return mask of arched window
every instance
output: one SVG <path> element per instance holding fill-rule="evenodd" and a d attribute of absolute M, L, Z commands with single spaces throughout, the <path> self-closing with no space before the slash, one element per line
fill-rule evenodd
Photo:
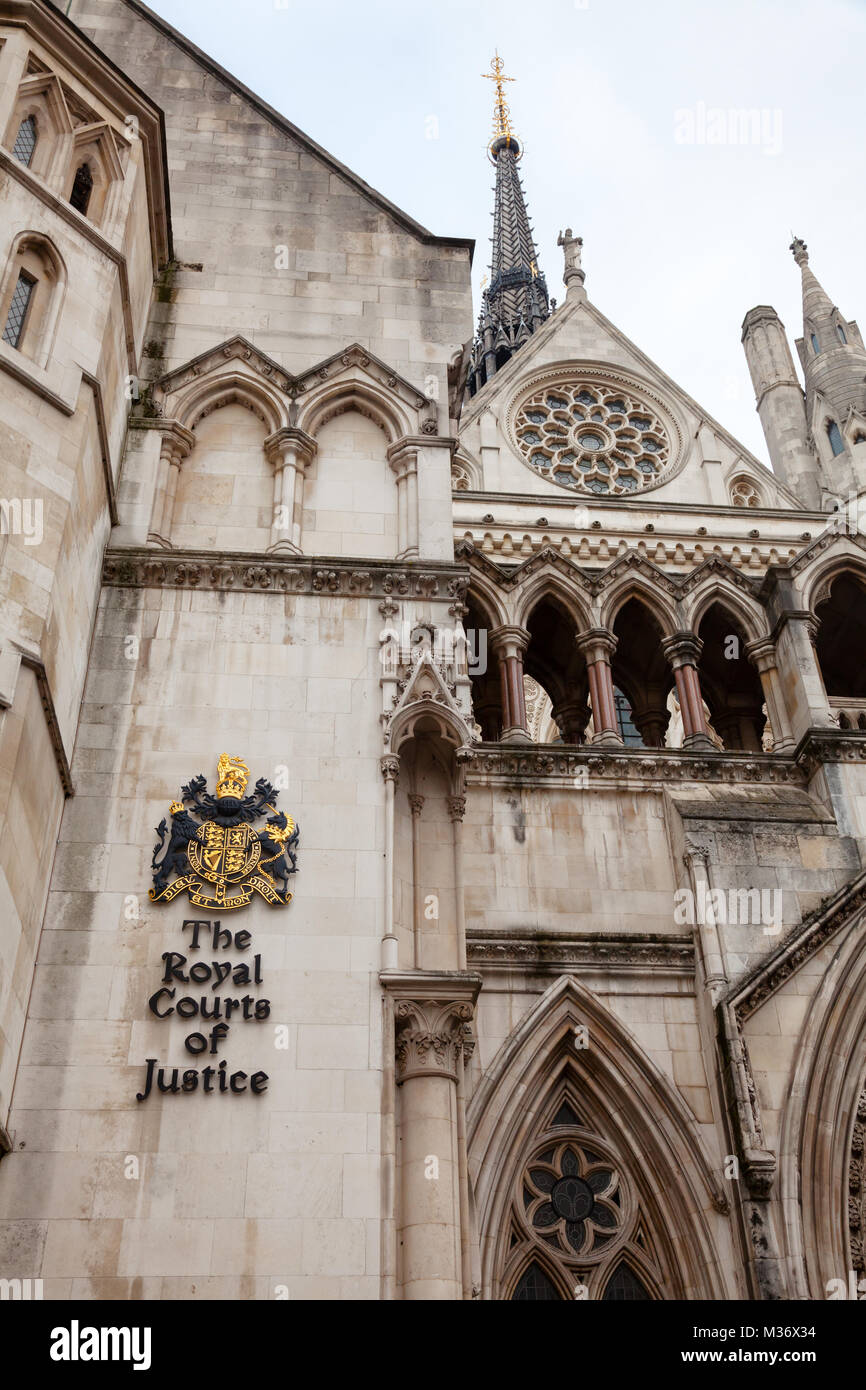
<path fill-rule="evenodd" d="M 614 687 L 614 699 L 618 730 L 625 746 L 644 747 L 642 736 L 632 721 L 632 711 L 628 699 L 619 688 Z"/>
<path fill-rule="evenodd" d="M 829 421 L 827 427 L 827 433 L 833 455 L 837 456 L 844 452 L 844 443 L 838 425 L 835 421 Z"/>
<path fill-rule="evenodd" d="M 815 640 L 815 648 L 826 692 L 829 698 L 866 700 L 866 669 L 861 657 L 866 639 L 866 589 L 860 576 L 844 572 L 833 578 L 827 599 L 818 603 L 815 612 L 820 624 Z"/>
<path fill-rule="evenodd" d="M 2 335 L 3 341 L 17 348 L 21 342 L 31 305 L 36 284 L 35 278 L 23 271 L 19 271 L 18 277 L 13 292 Z"/>
<path fill-rule="evenodd" d="M 93 176 L 88 163 L 82 163 L 76 172 L 69 200 L 72 207 L 84 215 L 86 215 L 93 187 Z"/>
<path fill-rule="evenodd" d="M 819 351 L 819 347 L 818 338 L 814 332 L 810 334 L 810 338 L 814 354 L 818 355 Z"/>
<path fill-rule="evenodd" d="M 527 1268 L 518 1282 L 511 1301 L 562 1301 L 555 1287 L 550 1279 L 536 1262 L 532 1262 Z"/>
<path fill-rule="evenodd" d="M 837 334 L 842 344 L 847 346 L 847 338 L 843 326 L 837 323 L 836 328 Z"/>
<path fill-rule="evenodd" d="M 662 648 L 662 631 L 653 613 L 637 597 L 631 597 L 619 608 L 612 629 L 619 642 L 610 662 L 618 731 L 626 746 L 663 747 L 670 716 L 667 706 L 668 693 L 674 683 L 674 677 Z"/>
<path fill-rule="evenodd" d="M 614 1271 L 606 1285 L 601 1301 L 653 1301 L 643 1284 L 628 1264 L 623 1260 Z"/>
<path fill-rule="evenodd" d="M 29 115 L 21 122 L 13 148 L 13 155 L 20 162 L 29 167 L 31 163 L 37 142 L 37 132 L 36 121 L 34 115 Z"/>
<path fill-rule="evenodd" d="M 753 508 L 760 506 L 760 497 L 757 489 L 748 478 L 741 477 L 732 481 L 730 489 L 731 501 L 734 506 Z"/>
<path fill-rule="evenodd" d="M 711 724 L 727 751 L 759 752 L 763 749 L 765 731 L 764 696 L 758 672 L 746 654 L 747 637 L 739 620 L 721 603 L 716 601 L 703 613 L 697 630 L 703 645 L 698 666 L 700 689 L 710 713 Z"/>
<path fill-rule="evenodd" d="M 586 1285 L 590 1300 L 657 1300 L 668 1281 L 659 1262 L 660 1245 L 653 1234 L 632 1173 L 623 1165 L 606 1139 L 579 1119 L 578 1099 L 569 1091 L 552 1096 L 541 1115 L 541 1123 L 516 1172 L 506 1226 L 502 1233 L 502 1273 L 505 1295 L 510 1301 L 551 1301 L 565 1299 L 576 1284 Z"/>
<path fill-rule="evenodd" d="M 0 288 L 0 322 L 3 326 L 2 339 L 22 352 L 40 367 L 46 366 L 54 341 L 66 279 L 66 272 L 61 258 L 52 243 L 39 233 L 28 231 L 20 234 L 13 245 Z"/>

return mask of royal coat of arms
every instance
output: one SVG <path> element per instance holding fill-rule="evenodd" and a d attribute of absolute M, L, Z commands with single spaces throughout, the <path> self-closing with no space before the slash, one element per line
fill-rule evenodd
<path fill-rule="evenodd" d="M 245 795 L 250 768 L 239 758 L 222 754 L 218 760 L 216 797 L 206 791 L 206 778 L 201 774 L 181 789 L 181 800 L 170 803 L 171 828 L 163 818 L 156 831 L 159 838 L 152 857 L 153 882 L 149 900 L 169 902 L 185 890 L 194 905 L 220 911 L 248 905 L 256 891 L 272 906 L 287 905 L 293 895 L 288 892 L 288 877 L 297 870 L 295 851 L 300 833 L 292 817 L 275 810 L 276 792 L 268 781 L 259 778 L 253 795 Z M 264 828 L 256 831 L 252 824 L 268 811 L 272 812 Z"/>

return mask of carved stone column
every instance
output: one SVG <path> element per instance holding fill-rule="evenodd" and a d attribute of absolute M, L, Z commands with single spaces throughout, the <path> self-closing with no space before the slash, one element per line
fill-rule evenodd
<path fill-rule="evenodd" d="M 595 744 L 612 744 L 619 745 L 623 742 L 618 729 L 610 662 L 618 641 L 614 634 L 603 628 L 596 628 L 577 635 L 577 644 L 586 659 L 594 732 L 591 742 Z"/>
<path fill-rule="evenodd" d="M 412 838 L 413 906 L 413 964 L 416 969 L 420 969 L 422 965 L 423 886 L 421 880 L 420 828 L 419 823 L 425 799 L 422 795 L 410 793 L 408 799 L 411 816 Z"/>
<path fill-rule="evenodd" d="M 452 795 L 447 798 L 448 811 L 452 826 L 452 835 L 456 916 L 458 967 L 461 971 L 467 969 L 467 958 L 465 916 L 463 848 L 462 832 L 467 798 L 463 795 Z"/>
<path fill-rule="evenodd" d="M 265 453 L 274 470 L 273 514 L 269 552 L 300 554 L 305 471 L 317 452 L 317 442 L 304 431 L 294 427 L 284 427 L 265 439 Z"/>
<path fill-rule="evenodd" d="M 680 632 L 662 640 L 662 645 L 665 655 L 673 670 L 683 721 L 684 737 L 682 747 L 716 751 L 707 729 L 697 667 L 703 644 L 693 633 Z"/>
<path fill-rule="evenodd" d="M 456 1300 L 464 1296 L 464 1203 L 461 1199 L 461 1175 L 466 1156 L 461 1154 L 461 1123 L 458 1088 L 463 1052 L 472 1046 L 471 1024 L 481 978 L 467 973 L 397 972 L 379 976 L 394 1004 L 396 1076 L 399 1099 L 400 1207 L 398 1226 L 402 1258 L 401 1281 L 404 1300 Z"/>
<path fill-rule="evenodd" d="M 382 946 L 382 969 L 396 969 L 398 962 L 398 939 L 394 929 L 394 825 L 395 791 L 400 769 L 400 758 L 395 755 L 384 755 L 379 762 L 385 784 L 385 816 L 384 915 Z"/>
<path fill-rule="evenodd" d="M 814 643 L 819 624 L 814 615 L 808 611 L 784 608 L 776 628 L 776 651 L 780 682 L 789 711 L 792 736 L 797 743 L 810 728 L 835 728 L 821 674 Z"/>
<path fill-rule="evenodd" d="M 761 682 L 773 737 L 773 751 L 781 753 L 791 753 L 796 745 L 787 715 L 777 664 L 775 644 L 771 638 L 765 637 L 749 643 L 745 646 L 745 653 L 758 672 Z"/>
<path fill-rule="evenodd" d="M 396 476 L 398 512 L 398 534 L 396 559 L 402 560 L 419 556 L 418 481 L 417 477 L 418 457 L 418 443 L 413 439 L 404 439 L 389 447 L 387 455 L 392 470 Z"/>
<path fill-rule="evenodd" d="M 687 846 L 683 860 L 689 872 L 694 911 L 690 915 L 690 922 L 699 941 L 704 978 L 704 986 L 708 993 L 713 1007 L 727 987 L 728 979 L 721 940 L 716 919 L 709 896 L 711 888 L 708 872 L 709 853 L 705 846 Z"/>
<path fill-rule="evenodd" d="M 149 543 L 171 549 L 171 533 L 178 480 L 182 462 L 190 454 L 195 443 L 195 435 L 177 421 L 167 422 L 161 433 L 160 461 L 149 530 L 147 539 Z"/>
<path fill-rule="evenodd" d="M 502 700 L 502 723 L 501 742 L 531 742 L 527 724 L 523 678 L 524 674 L 523 660 L 530 641 L 529 631 L 518 626 L 506 626 L 489 632 L 490 645 L 499 662 Z"/>

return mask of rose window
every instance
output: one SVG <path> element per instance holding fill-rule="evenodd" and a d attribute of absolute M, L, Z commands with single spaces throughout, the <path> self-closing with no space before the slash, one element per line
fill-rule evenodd
<path fill-rule="evenodd" d="M 537 1235 L 569 1256 L 597 1256 L 619 1232 L 622 1221 L 620 1178 L 610 1161 L 572 1140 L 551 1146 L 534 1158 L 526 1170 L 523 1180 L 523 1199 L 525 1218 Z"/>
<path fill-rule="evenodd" d="M 523 403 L 517 414 L 515 427 L 517 439 L 527 463 L 545 478 L 572 490 L 608 495 L 620 495 L 636 492 L 659 481 L 669 462 L 671 450 L 668 435 L 658 414 L 630 392 L 584 382 L 541 388 Z"/>

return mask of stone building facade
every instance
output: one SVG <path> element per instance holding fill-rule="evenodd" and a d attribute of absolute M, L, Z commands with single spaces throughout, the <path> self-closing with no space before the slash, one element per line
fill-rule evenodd
<path fill-rule="evenodd" d="M 859 331 L 828 298 L 795 239 L 805 301 L 799 380 L 782 323 L 768 305 L 747 313 L 742 335 L 772 472 L 619 331 L 587 296 L 580 238 L 563 232 L 565 300 L 551 300 L 526 214 L 521 148 L 496 78 L 494 257 L 477 328 L 472 325 L 469 240 L 431 235 L 136 0 L 0 0 L 0 478 L 4 522 L 0 545 L 0 1273 L 43 1280 L 46 1298 L 821 1299 L 865 1282 L 866 946 L 866 678 L 862 662 L 866 552 L 859 520 L 866 475 L 866 354 Z M 253 842 L 238 807 L 255 804 L 270 828 L 273 867 L 237 911 L 226 888 L 171 888 L 234 829 L 245 854 Z M 148 897 L 164 846 L 177 857 Z"/>

